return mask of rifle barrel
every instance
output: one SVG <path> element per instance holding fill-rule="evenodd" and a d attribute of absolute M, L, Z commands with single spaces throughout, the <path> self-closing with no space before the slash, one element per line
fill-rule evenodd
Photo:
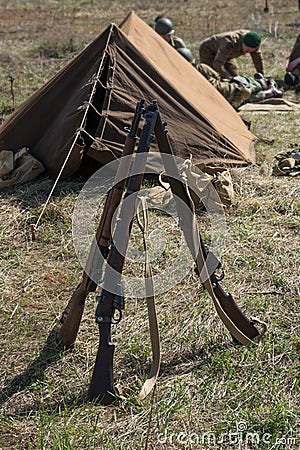
<path fill-rule="evenodd" d="M 99 225 L 97 229 L 95 238 L 91 246 L 85 269 L 83 273 L 81 284 L 75 290 L 67 306 L 63 312 L 60 320 L 61 324 L 58 339 L 64 347 L 68 349 L 74 346 L 77 336 L 85 305 L 86 298 L 90 292 L 96 292 L 97 284 L 90 278 L 91 268 L 97 264 L 97 271 L 101 275 L 104 259 L 109 255 L 109 241 L 111 237 L 111 223 L 113 216 L 121 201 L 128 175 L 131 162 L 131 157 L 135 148 L 138 127 L 142 114 L 144 110 L 145 100 L 142 99 L 137 103 L 133 121 L 125 142 L 122 156 L 119 163 L 117 172 L 115 177 L 116 183 L 108 193 L 104 206 Z M 102 253 L 103 258 L 96 258 L 98 250 Z"/>

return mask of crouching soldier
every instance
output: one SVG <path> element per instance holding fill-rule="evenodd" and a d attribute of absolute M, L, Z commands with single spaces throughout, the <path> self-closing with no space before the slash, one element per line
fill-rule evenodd
<path fill-rule="evenodd" d="M 289 58 L 289 62 L 286 68 L 286 73 L 284 79 L 286 83 L 287 84 L 291 86 L 297 86 L 297 91 L 299 91 L 300 93 L 300 88 L 299 84 L 300 78 L 300 34 L 299 34 L 294 45 L 290 55 Z"/>
<path fill-rule="evenodd" d="M 264 66 L 262 53 L 260 49 L 261 37 L 256 31 L 236 30 L 236 31 L 226 32 L 214 35 L 201 42 L 199 51 L 200 57 L 200 63 L 203 63 L 209 66 L 219 73 L 224 78 L 231 78 L 240 74 L 236 59 L 244 54 L 249 53 L 251 57 L 257 73 L 264 74 Z"/>

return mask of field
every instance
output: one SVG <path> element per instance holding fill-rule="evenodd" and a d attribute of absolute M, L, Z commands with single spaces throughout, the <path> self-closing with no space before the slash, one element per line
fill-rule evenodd
<path fill-rule="evenodd" d="M 234 204 L 225 211 L 227 234 L 222 259 L 225 275 L 222 286 L 232 294 L 247 316 L 255 316 L 267 323 L 267 333 L 259 344 L 247 347 L 235 345 L 217 315 L 211 300 L 192 270 L 178 284 L 156 298 L 161 340 L 162 365 L 156 389 L 145 401 L 138 400 L 138 392 L 148 373 L 151 355 L 146 305 L 143 299 L 127 298 L 124 316 L 121 322 L 113 327 L 113 340 L 116 345 L 114 364 L 115 378 L 122 391 L 117 404 L 107 408 L 86 400 L 98 345 L 98 330 L 94 320 L 96 303 L 94 294 L 89 295 L 75 347 L 72 351 L 63 351 L 55 342 L 61 314 L 82 276 L 82 270 L 73 245 L 72 216 L 76 200 L 84 184 L 80 179 L 58 182 L 51 199 L 41 218 L 35 241 L 31 235 L 29 225 L 36 222 L 54 182 L 44 177 L 30 183 L 0 191 L 0 233 L 1 267 L 0 290 L 0 450 L 42 450 L 217 449 L 261 450 L 300 449 L 300 363 L 299 311 L 300 299 L 300 190 L 299 177 L 277 177 L 272 171 L 277 153 L 299 147 L 299 113 L 244 113 L 243 118 L 251 124 L 251 131 L 262 139 L 255 144 L 257 163 L 251 167 L 231 170 L 236 195 Z M 132 9 L 151 26 L 156 15 L 164 14 L 172 19 L 177 35 L 182 37 L 197 59 L 199 43 L 207 35 L 235 28 L 255 29 L 261 33 L 267 74 L 282 83 L 287 59 L 300 27 L 297 0 L 270 0 L 268 13 L 264 12 L 264 0 L 249 2 L 226 0 L 145 1 L 73 0 L 0 0 L 0 94 L 0 117 L 2 122 L 16 108 L 112 22 L 119 24 Z M 171 242 L 154 268 L 158 274 L 176 258 L 177 229 L 164 215 L 151 212 L 150 231 L 167 232 Z M 208 214 L 196 216 L 204 236 L 209 242 L 210 226 Z M 242 74 L 254 75 L 254 68 L 247 56 L 238 59 Z M 298 104 L 300 96 L 288 89 L 283 97 Z M 127 272 L 140 276 L 142 268 L 132 265 Z"/>

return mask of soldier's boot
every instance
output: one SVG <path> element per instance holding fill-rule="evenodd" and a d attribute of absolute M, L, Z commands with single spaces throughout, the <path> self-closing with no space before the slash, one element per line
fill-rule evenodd
<path fill-rule="evenodd" d="M 285 83 L 291 86 L 294 86 L 298 84 L 299 82 L 299 76 L 291 72 L 286 72 L 284 79 Z"/>
<path fill-rule="evenodd" d="M 275 81 L 271 79 L 270 81 L 269 79 L 271 90 L 272 88 L 273 96 L 273 97 L 280 98 L 282 98 L 283 94 L 282 91 L 279 90 L 277 85 Z"/>

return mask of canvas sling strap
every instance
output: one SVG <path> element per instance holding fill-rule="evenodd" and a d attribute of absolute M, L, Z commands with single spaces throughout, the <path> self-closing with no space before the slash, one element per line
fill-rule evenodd
<path fill-rule="evenodd" d="M 139 394 L 139 399 L 142 400 L 151 392 L 157 380 L 160 367 L 160 341 L 158 323 L 155 304 L 154 289 L 151 266 L 149 260 L 149 255 L 146 242 L 148 229 L 148 214 L 147 201 L 145 197 L 139 197 L 139 200 L 137 208 L 136 219 L 142 233 L 143 241 L 143 245 L 145 256 L 145 270 L 144 274 L 145 278 L 145 286 L 148 315 L 149 324 L 152 355 L 152 361 L 151 368 L 146 381 L 144 383 Z M 142 219 L 140 216 L 140 211 L 142 214 Z"/>

